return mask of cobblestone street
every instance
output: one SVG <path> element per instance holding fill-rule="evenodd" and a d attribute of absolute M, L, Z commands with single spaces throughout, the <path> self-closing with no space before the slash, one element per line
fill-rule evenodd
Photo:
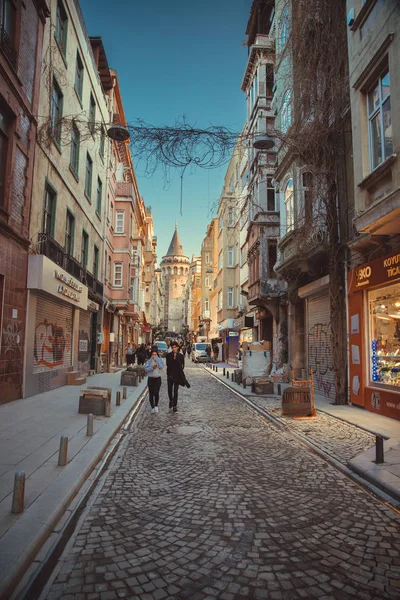
<path fill-rule="evenodd" d="M 40 598 L 51 600 L 113 600 L 119 598 L 150 600 L 177 599 L 208 600 L 219 598 L 224 600 L 317 598 L 323 600 L 356 598 L 366 600 L 400 597 L 400 517 L 314 453 L 276 428 L 210 375 L 188 361 L 186 372 L 192 388 L 180 388 L 179 411 L 175 414 L 168 410 L 165 375 L 161 390 L 160 413 L 152 414 L 146 401 L 95 499 L 56 567 L 52 582 Z M 343 463 L 350 454 L 361 451 L 372 443 L 370 434 L 334 420 L 335 427 L 324 414 L 318 422 L 302 422 L 301 427 L 314 431 L 314 438 L 323 444 L 324 428 L 332 430 L 328 444 Z M 344 449 L 348 435 L 351 439 L 349 449 Z"/>

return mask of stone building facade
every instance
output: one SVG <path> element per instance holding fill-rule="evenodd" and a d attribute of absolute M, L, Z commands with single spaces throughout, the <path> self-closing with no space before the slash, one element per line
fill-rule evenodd
<path fill-rule="evenodd" d="M 44 0 L 28 0 L 24 2 L 8 3 L 7 9 L 1 2 L 0 23 L 1 28 L 0 45 L 0 403 L 6 402 L 20 398 L 23 393 L 23 367 L 25 348 L 25 328 L 27 295 L 26 288 L 28 259 L 30 204 L 32 191 L 33 165 L 37 127 L 38 102 L 44 26 L 49 14 L 48 3 Z"/>
<path fill-rule="evenodd" d="M 162 283 L 163 309 L 162 316 L 164 328 L 167 332 L 177 334 L 181 333 L 186 324 L 187 317 L 185 307 L 185 292 L 189 275 L 189 271 L 190 263 L 189 258 L 185 256 L 176 226 L 171 242 L 166 255 L 162 259 L 160 266 L 162 271 Z"/>

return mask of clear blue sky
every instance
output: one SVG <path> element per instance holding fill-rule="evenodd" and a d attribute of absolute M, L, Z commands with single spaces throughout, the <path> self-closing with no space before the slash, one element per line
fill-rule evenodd
<path fill-rule="evenodd" d="M 240 88 L 247 57 L 247 48 L 242 45 L 252 0 L 175 0 L 168 2 L 164 0 L 80 0 L 89 35 L 102 37 L 109 65 L 118 72 L 125 112 L 129 123 L 139 118 L 154 125 L 173 125 L 175 121 L 185 115 L 187 122 L 202 127 L 221 124 L 240 132 L 245 120 L 245 96 Z M 180 216 L 180 172 L 171 171 L 171 181 L 166 184 L 161 168 L 149 179 L 137 168 L 139 189 L 146 205 L 151 205 L 158 239 L 158 260 L 166 253 L 177 220 L 182 244 L 186 255 L 199 254 L 208 223 L 215 214 L 211 210 L 217 204 L 221 191 L 226 167 L 218 170 L 197 170 L 193 175 L 187 170 L 184 180 L 183 205 L 183 216 Z"/>

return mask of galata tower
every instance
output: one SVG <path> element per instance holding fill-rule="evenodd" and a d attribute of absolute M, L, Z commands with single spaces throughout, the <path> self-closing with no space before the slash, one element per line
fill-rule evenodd
<path fill-rule="evenodd" d="M 163 313 L 164 326 L 168 332 L 175 332 L 179 334 L 185 324 L 186 318 L 185 302 L 187 281 L 188 281 L 190 263 L 188 258 L 184 253 L 178 232 L 177 224 L 176 223 L 174 233 L 166 255 L 163 257 L 160 265 L 162 272 Z"/>

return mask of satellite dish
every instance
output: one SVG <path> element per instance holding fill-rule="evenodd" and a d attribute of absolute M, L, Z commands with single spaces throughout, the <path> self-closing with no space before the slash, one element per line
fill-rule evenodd
<path fill-rule="evenodd" d="M 130 136 L 129 130 L 125 127 L 120 125 L 113 125 L 108 129 L 107 133 L 108 137 L 116 141 L 121 142 L 128 140 Z"/>

